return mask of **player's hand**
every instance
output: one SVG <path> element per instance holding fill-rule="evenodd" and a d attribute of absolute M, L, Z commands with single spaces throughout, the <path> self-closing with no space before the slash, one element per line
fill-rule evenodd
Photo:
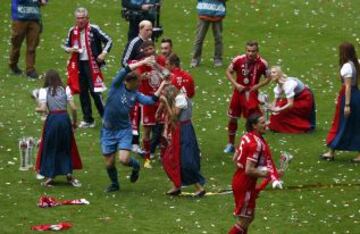
<path fill-rule="evenodd" d="M 147 11 L 151 9 L 153 6 L 152 4 L 143 4 L 141 7 L 141 8 L 143 11 Z"/>
<path fill-rule="evenodd" d="M 97 62 L 101 63 L 104 62 L 106 55 L 106 53 L 102 52 L 97 58 L 97 60 L 96 58 Z"/>
<path fill-rule="evenodd" d="M 146 57 L 146 58 L 142 60 L 144 64 L 151 66 L 152 66 L 156 63 L 155 58 L 155 56 L 148 56 L 150 57 Z"/>
<path fill-rule="evenodd" d="M 70 53 L 79 53 L 79 49 L 71 47 L 69 48 L 67 48 L 66 51 Z"/>
<path fill-rule="evenodd" d="M 40 0 L 40 4 L 42 5 L 46 5 L 48 2 L 48 0 Z"/>
<path fill-rule="evenodd" d="M 274 180 L 272 183 L 273 190 L 274 189 L 283 189 L 283 181 L 279 180 Z"/>
<path fill-rule="evenodd" d="M 351 113 L 350 106 L 345 106 L 344 109 L 344 115 L 346 119 L 350 114 Z"/>
<path fill-rule="evenodd" d="M 241 92 L 245 90 L 245 87 L 239 84 L 236 84 L 235 87 L 239 92 Z"/>

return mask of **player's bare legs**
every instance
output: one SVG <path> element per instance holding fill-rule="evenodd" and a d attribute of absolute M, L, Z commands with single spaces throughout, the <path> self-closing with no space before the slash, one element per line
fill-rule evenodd
<path fill-rule="evenodd" d="M 252 216 L 250 217 L 238 217 L 238 219 L 235 225 L 230 229 L 228 233 L 231 234 L 247 234 L 247 230 L 251 222 L 253 221 L 254 217 Z"/>

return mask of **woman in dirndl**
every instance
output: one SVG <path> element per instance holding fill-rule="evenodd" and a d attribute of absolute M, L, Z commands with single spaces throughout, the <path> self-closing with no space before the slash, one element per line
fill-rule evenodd
<path fill-rule="evenodd" d="M 297 78 L 293 77 L 289 77 L 285 74 L 283 72 L 280 66 L 273 66 L 271 69 L 271 79 L 276 83 L 276 87 L 274 89 L 275 98 L 270 108 L 271 114 L 270 118 L 269 129 L 276 132 L 285 133 L 308 133 L 315 129 L 316 123 L 315 105 L 313 93 L 306 85 Z"/>
<path fill-rule="evenodd" d="M 80 187 L 81 185 L 79 181 L 73 177 L 73 169 L 82 169 L 82 163 L 77 148 L 73 132 L 73 127 L 76 126 L 76 122 L 77 118 L 76 109 L 70 89 L 64 86 L 58 73 L 54 70 L 49 70 L 46 74 L 43 88 L 40 89 L 39 94 L 39 105 L 36 109 L 37 112 L 44 113 L 48 112 L 48 114 L 44 124 L 41 140 L 36 162 L 36 169 L 40 175 L 45 177 L 44 182 L 41 184 L 48 187 L 52 186 L 55 177 L 59 175 L 65 175 L 68 183 L 75 187 Z M 67 112 L 67 104 L 69 104 L 72 116 L 72 123 Z"/>
<path fill-rule="evenodd" d="M 360 92 L 358 88 L 358 84 L 360 75 L 360 67 L 354 46 L 351 43 L 345 42 L 339 46 L 339 54 L 340 76 L 342 85 L 337 99 L 336 108 L 331 128 L 327 136 L 326 142 L 329 149 L 327 153 L 321 155 L 322 159 L 331 161 L 334 160 L 336 150 L 349 151 L 360 151 Z M 352 159 L 352 162 L 356 163 L 360 163 L 360 153 L 356 158 Z"/>
<path fill-rule="evenodd" d="M 169 142 L 162 158 L 163 167 L 173 184 L 172 188 L 166 193 L 167 195 L 174 196 L 181 194 L 181 187 L 183 186 L 194 185 L 196 190 L 193 197 L 203 197 L 206 192 L 203 186 L 205 183 L 205 179 L 200 172 L 200 152 L 195 133 L 191 120 L 192 116 L 192 103 L 185 93 L 181 92 L 174 85 L 168 85 L 164 91 L 164 95 L 160 97 L 160 101 L 163 103 L 167 117 L 166 136 Z"/>

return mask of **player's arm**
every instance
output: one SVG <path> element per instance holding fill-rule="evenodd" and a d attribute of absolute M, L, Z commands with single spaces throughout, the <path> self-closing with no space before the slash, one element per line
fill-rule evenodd
<path fill-rule="evenodd" d="M 269 171 L 267 170 L 259 170 L 256 166 L 256 162 L 248 158 L 246 162 L 245 171 L 246 175 L 250 176 L 251 177 L 257 177 L 255 178 L 263 177 L 267 177 L 269 175 Z"/>
<path fill-rule="evenodd" d="M 137 92 L 137 97 L 136 95 L 137 100 L 140 104 L 147 105 L 151 105 L 155 103 L 159 100 L 159 95 L 160 97 L 161 92 L 163 89 L 168 83 L 167 81 L 162 81 L 159 88 L 158 89 L 152 96 L 145 95 L 139 92 Z"/>
<path fill-rule="evenodd" d="M 237 83 L 233 76 L 234 72 L 233 67 L 233 63 L 231 63 L 226 70 L 226 72 L 225 73 L 227 78 L 235 89 L 236 89 L 240 92 L 243 91 L 243 90 L 245 87 Z"/>
<path fill-rule="evenodd" d="M 113 80 L 112 85 L 112 87 L 120 87 L 120 86 L 124 79 L 127 74 L 132 71 L 143 65 L 147 65 L 152 64 L 154 59 L 151 57 L 147 57 L 149 58 L 146 58 L 137 62 L 129 64 L 126 66 L 120 69 Z"/>

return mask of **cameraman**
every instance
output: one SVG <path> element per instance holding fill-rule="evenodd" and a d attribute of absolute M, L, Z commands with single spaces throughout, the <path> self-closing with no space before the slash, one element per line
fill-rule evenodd
<path fill-rule="evenodd" d="M 160 0 L 122 0 L 123 13 L 123 17 L 129 22 L 128 41 L 130 41 L 138 35 L 139 31 L 138 24 L 143 20 L 148 20 L 154 25 L 160 6 Z"/>

